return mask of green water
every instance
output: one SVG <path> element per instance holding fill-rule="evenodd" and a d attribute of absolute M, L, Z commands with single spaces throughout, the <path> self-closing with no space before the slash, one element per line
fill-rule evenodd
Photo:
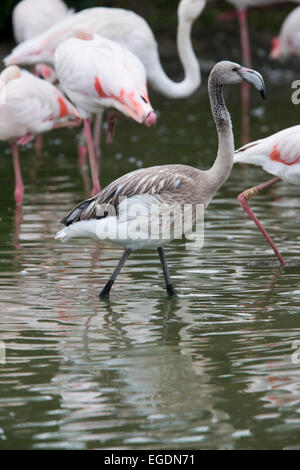
<path fill-rule="evenodd" d="M 89 240 L 73 240 L 63 245 L 53 239 L 62 216 L 75 204 L 88 195 L 88 174 L 78 170 L 75 140 L 77 130 L 46 134 L 43 156 L 37 157 L 31 146 L 20 154 L 26 193 L 22 212 L 16 213 L 13 196 L 13 169 L 7 144 L 1 144 L 0 177 L 1 193 L 0 286 L 1 292 L 0 343 L 6 350 L 6 364 L 0 364 L 0 449 L 109 449 L 188 449 L 300 449 L 300 365 L 293 361 L 293 342 L 300 339 L 300 257 L 300 202 L 298 187 L 281 183 L 252 200 L 251 206 L 270 232 L 288 263 L 282 272 L 276 258 L 251 220 L 247 218 L 235 199 L 239 192 L 271 177 L 258 168 L 236 166 L 226 184 L 220 189 L 208 209 L 205 219 L 205 247 L 198 252 L 185 248 L 184 241 L 177 241 L 167 247 L 166 255 L 178 297 L 172 301 L 166 297 L 160 265 L 156 251 L 139 251 L 130 257 L 113 288 L 109 302 L 99 302 L 97 296 L 120 257 L 122 251 L 107 244 L 97 244 Z M 211 118 L 207 95 L 205 76 L 204 84 L 195 96 L 185 101 L 169 101 L 151 93 L 152 103 L 161 113 L 155 130 L 125 121 L 118 124 L 115 142 L 110 146 L 103 145 L 102 186 L 127 172 L 142 166 L 180 162 L 204 168 L 210 167 L 216 155 L 216 134 Z M 290 102 L 291 90 L 286 82 L 271 87 L 267 75 L 268 101 L 264 102 L 253 92 L 250 119 L 252 140 L 299 122 L 299 109 Z M 231 111 L 237 146 L 241 137 L 240 87 L 226 90 L 226 100 Z"/>

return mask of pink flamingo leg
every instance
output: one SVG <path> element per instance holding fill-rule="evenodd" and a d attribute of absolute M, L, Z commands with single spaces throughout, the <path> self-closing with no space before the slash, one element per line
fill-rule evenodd
<path fill-rule="evenodd" d="M 240 37 L 242 49 L 242 59 L 243 65 L 247 67 L 251 67 L 251 60 L 250 45 L 248 28 L 247 17 L 247 10 L 246 8 L 244 9 L 238 9 L 238 14 L 240 30 Z"/>
<path fill-rule="evenodd" d="M 84 169 L 87 163 L 87 154 L 86 141 L 84 131 L 84 129 L 83 129 L 80 135 L 79 141 L 77 146 L 78 156 L 78 162 L 80 169 Z"/>
<path fill-rule="evenodd" d="M 249 67 L 251 66 L 251 60 L 250 45 L 248 28 L 247 17 L 247 9 L 238 9 L 237 12 L 239 21 L 240 31 L 240 37 L 242 49 L 242 61 L 244 66 Z M 250 95 L 250 88 L 247 83 L 243 82 L 241 86 L 242 106 L 242 133 L 241 144 L 244 145 L 250 141 L 250 122 L 249 117 Z"/>
<path fill-rule="evenodd" d="M 35 144 L 35 149 L 38 156 L 41 155 L 43 147 L 43 136 L 42 134 L 38 134 L 36 137 Z"/>
<path fill-rule="evenodd" d="M 244 82 L 241 85 L 241 89 L 242 111 L 242 127 L 241 144 L 242 146 L 250 142 L 250 119 L 249 115 L 250 107 L 250 96 L 251 90 L 249 84 L 248 84 Z"/>
<path fill-rule="evenodd" d="M 17 145 L 14 141 L 12 144 L 11 142 L 11 148 L 12 152 L 14 169 L 15 181 L 15 189 L 14 194 L 15 200 L 17 205 L 22 205 L 22 203 L 24 192 L 24 186 L 23 184 L 21 171 L 19 159 L 19 150 Z"/>
<path fill-rule="evenodd" d="M 34 139 L 34 136 L 30 134 L 27 134 L 25 135 L 19 139 L 17 140 L 16 145 L 18 146 L 22 146 L 26 145 Z"/>
<path fill-rule="evenodd" d="M 87 142 L 88 148 L 90 165 L 92 177 L 93 187 L 92 191 L 92 195 L 96 195 L 100 190 L 100 185 L 98 173 L 98 167 L 96 159 L 94 150 L 94 146 L 92 137 L 90 123 L 90 119 L 85 117 L 84 122 L 84 130 Z"/>
<path fill-rule="evenodd" d="M 257 195 L 261 191 L 274 184 L 281 180 L 278 176 L 268 181 L 257 186 L 251 188 L 245 191 L 238 196 L 238 201 L 242 208 L 245 210 L 255 223 L 266 239 L 273 250 L 278 259 L 283 266 L 285 265 L 285 262 L 279 251 L 269 235 L 263 226 L 255 215 L 251 209 L 248 204 L 248 200 Z"/>
<path fill-rule="evenodd" d="M 113 142 L 116 124 L 117 119 L 120 118 L 124 118 L 126 117 L 122 114 L 116 111 L 111 111 L 108 113 L 107 120 L 106 138 L 106 142 L 109 144 L 111 144 Z"/>
<path fill-rule="evenodd" d="M 103 112 L 101 112 L 97 114 L 95 118 L 94 125 L 93 135 L 95 152 L 96 157 L 99 161 L 101 157 L 101 136 L 102 124 Z"/>
<path fill-rule="evenodd" d="M 70 128 L 74 127 L 78 127 L 81 123 L 83 121 L 79 118 L 71 120 L 68 121 L 58 122 L 53 125 L 53 129 Z"/>

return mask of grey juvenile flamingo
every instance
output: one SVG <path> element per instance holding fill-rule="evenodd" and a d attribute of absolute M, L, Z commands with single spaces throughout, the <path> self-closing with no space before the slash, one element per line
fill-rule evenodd
<path fill-rule="evenodd" d="M 152 226 L 162 221 L 157 217 L 150 227 L 149 210 L 155 208 L 163 218 L 165 207 L 178 206 L 183 210 L 186 203 L 194 208 L 198 205 L 207 207 L 213 196 L 218 189 L 226 180 L 230 174 L 233 165 L 234 153 L 234 140 L 230 116 L 225 104 L 223 96 L 223 85 L 235 84 L 245 81 L 253 84 L 265 97 L 265 88 L 262 76 L 257 72 L 230 61 L 223 61 L 216 64 L 210 74 L 208 84 L 210 103 L 218 134 L 218 150 L 216 159 L 212 167 L 206 171 L 202 171 L 190 166 L 177 164 L 158 166 L 137 170 L 123 176 L 110 184 L 96 196 L 77 205 L 62 221 L 67 226 L 57 233 L 56 238 L 62 241 L 66 241 L 74 237 L 91 237 L 98 240 L 106 238 L 125 247 L 125 251 L 110 279 L 100 293 L 100 298 L 107 297 L 116 278 L 129 255 L 138 248 L 157 248 L 163 269 L 167 291 L 169 295 L 176 295 L 171 282 L 165 258 L 164 245 L 173 238 L 165 239 L 158 236 L 155 238 L 148 235 L 160 232 L 155 229 L 162 227 Z M 138 239 L 129 236 L 128 226 L 136 221 L 134 217 L 130 216 L 130 209 L 135 204 L 139 205 L 145 212 L 139 219 L 141 231 L 147 237 Z M 114 237 L 113 227 L 118 229 L 119 238 Z M 116 212 L 111 215 L 107 213 L 112 209 Z M 174 227 L 177 222 L 175 215 L 173 221 Z M 194 221 L 196 211 L 193 210 Z"/>

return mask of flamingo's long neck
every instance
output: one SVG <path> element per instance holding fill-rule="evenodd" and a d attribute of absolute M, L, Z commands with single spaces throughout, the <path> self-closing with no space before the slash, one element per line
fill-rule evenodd
<path fill-rule="evenodd" d="M 191 37 L 191 33 L 193 22 L 185 20 L 179 13 L 178 19 L 177 44 L 179 58 L 183 67 L 185 76 L 181 82 L 174 82 L 168 77 L 162 67 L 157 49 L 152 51 L 152 55 L 146 67 L 147 69 L 147 76 L 152 87 L 162 94 L 170 98 L 184 98 L 190 96 L 198 87 L 201 83 L 200 65 L 192 47 Z"/>
<path fill-rule="evenodd" d="M 212 167 L 207 172 L 208 178 L 212 192 L 214 193 L 228 178 L 232 169 L 234 158 L 234 138 L 232 128 L 230 115 L 225 104 L 222 87 L 218 82 L 218 72 L 216 69 L 209 77 L 208 89 L 212 112 L 215 122 L 218 135 L 218 150 L 216 159 Z"/>

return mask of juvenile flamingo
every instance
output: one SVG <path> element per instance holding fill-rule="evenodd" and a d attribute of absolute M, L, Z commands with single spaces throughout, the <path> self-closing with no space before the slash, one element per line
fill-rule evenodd
<path fill-rule="evenodd" d="M 215 65 L 210 74 L 208 83 L 209 97 L 218 135 L 218 151 L 216 159 L 212 167 L 205 172 L 192 167 L 178 164 L 158 166 L 137 170 L 121 177 L 107 186 L 95 197 L 85 201 L 76 206 L 62 221 L 67 226 L 56 234 L 56 239 L 66 241 L 74 237 L 89 237 L 99 240 L 104 238 L 110 241 L 125 246 L 125 251 L 110 279 L 100 293 L 100 298 L 108 297 L 111 287 L 129 255 L 138 248 L 157 248 L 163 270 L 167 292 L 171 296 L 175 295 L 175 290 L 171 282 L 165 257 L 164 245 L 174 239 L 170 230 L 170 235 L 167 239 L 159 236 L 162 224 L 168 221 L 182 234 L 183 230 L 180 216 L 187 203 L 192 208 L 191 217 L 196 222 L 197 207 L 207 207 L 214 194 L 229 176 L 233 165 L 234 151 L 234 140 L 230 116 L 225 104 L 223 96 L 223 85 L 235 84 L 244 81 L 251 83 L 265 96 L 265 89 L 262 77 L 258 72 L 228 61 L 222 61 Z M 140 230 L 140 236 L 136 237 L 137 232 L 132 232 L 132 237 L 129 229 L 132 223 L 138 223 Z M 134 216 L 130 210 L 137 204 L 139 215 Z M 169 212 L 166 207 L 172 211 L 180 208 L 179 217 Z M 152 224 L 151 217 L 153 211 L 157 216 Z"/>
<path fill-rule="evenodd" d="M 127 117 L 131 118 L 140 123 L 144 123 L 148 127 L 154 125 L 156 121 L 156 116 L 148 98 L 145 69 L 141 62 L 126 48 L 114 42 L 96 35 L 91 35 L 84 31 L 79 29 L 76 33 L 79 37 L 70 38 L 65 41 L 55 50 L 55 69 L 60 83 L 66 93 L 79 110 L 84 119 L 84 128 L 88 146 L 93 185 L 93 196 L 99 192 L 100 186 L 97 164 L 90 126 L 90 115 L 93 113 L 97 114 L 102 112 L 104 108 L 115 108 Z"/>
<path fill-rule="evenodd" d="M 20 69 L 16 66 L 11 66 L 4 70 L 0 75 L 0 92 L 1 96 L 0 105 L 0 140 L 10 140 L 14 165 L 15 181 L 15 191 L 14 193 L 16 204 L 21 205 L 23 200 L 24 188 L 20 167 L 18 145 L 24 145 L 34 138 L 36 134 L 63 127 L 71 127 L 75 125 L 79 125 L 81 121 L 81 117 L 76 109 L 63 95 L 57 88 L 47 81 L 39 79 L 29 72 Z M 65 118 L 70 118 L 67 122 Z"/>
<path fill-rule="evenodd" d="M 247 144 L 235 152 L 234 162 L 247 163 L 260 166 L 266 171 L 276 177 L 263 183 L 246 190 L 238 196 L 238 201 L 241 206 L 249 215 L 263 234 L 267 241 L 270 245 L 281 264 L 284 265 L 285 261 L 270 236 L 249 206 L 248 201 L 260 192 L 282 180 L 294 184 L 299 184 L 300 180 L 300 124 L 283 130 L 263 139 Z"/>

